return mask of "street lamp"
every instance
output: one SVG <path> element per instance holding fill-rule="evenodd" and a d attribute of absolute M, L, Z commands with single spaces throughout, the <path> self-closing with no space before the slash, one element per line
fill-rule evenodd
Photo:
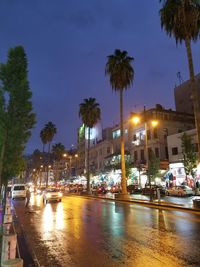
<path fill-rule="evenodd" d="M 158 124 L 158 121 L 156 120 L 152 120 L 148 122 L 146 121 L 144 121 L 145 135 L 145 149 L 146 159 L 146 163 L 147 175 L 150 186 L 150 190 L 151 188 L 151 178 L 152 177 L 148 176 L 149 160 L 148 145 L 148 143 L 147 129 L 148 131 L 147 127 L 149 122 L 154 129 Z M 136 126 L 141 121 L 140 117 L 136 116 L 135 116 L 133 118 L 132 116 L 132 121 Z"/>

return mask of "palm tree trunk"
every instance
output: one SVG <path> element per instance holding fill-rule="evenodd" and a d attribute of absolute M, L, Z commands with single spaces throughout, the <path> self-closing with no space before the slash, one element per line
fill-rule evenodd
<path fill-rule="evenodd" d="M 89 159 L 90 145 L 90 128 L 88 128 L 88 141 L 87 156 L 87 192 L 90 193 L 90 172 L 89 167 L 90 163 L 89 165 Z"/>
<path fill-rule="evenodd" d="M 124 135 L 123 118 L 123 90 L 120 90 L 120 121 L 121 143 L 121 178 L 122 194 L 127 194 L 127 183 L 126 179 L 125 162 L 125 156 Z"/>
<path fill-rule="evenodd" d="M 197 133 L 198 151 L 198 161 L 200 164 L 200 110 L 199 101 L 200 103 L 199 95 L 197 89 L 197 85 L 195 79 L 193 62 L 191 46 L 191 43 L 188 37 L 187 37 L 185 41 L 185 43 L 187 54 L 190 77 L 190 80 L 192 92 L 192 98 L 194 110 L 195 122 L 196 129 Z"/>

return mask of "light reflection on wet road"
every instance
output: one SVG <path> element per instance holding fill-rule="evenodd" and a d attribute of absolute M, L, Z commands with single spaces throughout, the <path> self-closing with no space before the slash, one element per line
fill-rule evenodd
<path fill-rule="evenodd" d="M 169 267 L 200 266 L 200 216 L 194 214 L 175 211 L 153 209 L 146 207 L 133 204 L 114 202 L 103 200 L 93 200 L 75 196 L 66 196 L 61 203 L 48 203 L 46 206 L 42 204 L 40 195 L 31 199 L 31 208 L 36 212 L 24 213 L 24 205 L 23 201 L 14 201 L 18 216 L 26 232 L 29 241 L 35 252 L 38 259 L 42 266 L 65 266 L 88 267 L 109 266 L 156 267 L 165 266 Z"/>

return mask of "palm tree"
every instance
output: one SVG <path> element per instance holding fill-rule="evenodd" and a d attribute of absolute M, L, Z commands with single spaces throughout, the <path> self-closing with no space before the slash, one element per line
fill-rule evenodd
<path fill-rule="evenodd" d="M 46 143 L 48 143 L 48 149 L 47 162 L 45 164 L 47 174 L 46 181 L 46 187 L 48 187 L 48 173 L 49 175 L 48 167 L 50 159 L 50 153 L 51 143 L 55 134 L 57 133 L 57 130 L 55 126 L 52 122 L 48 122 L 45 126 L 42 131 L 43 131 L 43 136 Z"/>
<path fill-rule="evenodd" d="M 95 98 L 91 98 L 87 99 L 84 99 L 84 102 L 79 105 L 79 118 L 80 116 L 85 126 L 88 127 L 88 139 L 87 158 L 87 191 L 89 194 L 90 190 L 90 176 L 89 159 L 90 141 L 90 131 L 93 126 L 101 119 L 101 111 L 98 103 L 97 103 Z"/>
<path fill-rule="evenodd" d="M 134 59 L 128 55 L 127 51 L 122 51 L 118 49 L 116 49 L 113 55 L 108 55 L 108 60 L 106 64 L 105 73 L 110 76 L 110 84 L 113 90 L 118 91 L 119 91 L 120 95 L 120 122 L 121 144 L 121 167 L 122 177 L 121 181 L 122 189 L 122 194 L 126 195 L 127 193 L 127 183 L 126 179 L 125 162 L 124 141 L 124 137 L 123 116 L 123 91 L 129 88 L 132 84 L 134 77 L 134 70 L 131 64 Z"/>
<path fill-rule="evenodd" d="M 64 152 L 65 154 L 65 146 L 63 145 L 64 144 L 58 143 L 52 146 L 52 152 L 56 163 L 58 163 L 63 157 Z M 56 183 L 58 179 L 58 169 L 56 169 L 55 178 L 56 176 Z M 56 165 L 57 167 L 57 164 Z"/>
<path fill-rule="evenodd" d="M 44 154 L 45 144 L 46 146 L 48 139 L 47 141 L 47 136 L 45 130 L 46 129 L 42 129 L 40 133 L 40 137 L 43 145 L 43 152 Z"/>
<path fill-rule="evenodd" d="M 51 143 L 54 137 L 57 132 L 56 126 L 51 122 L 49 122 L 45 125 L 44 129 L 47 139 L 48 145 L 49 143 L 48 148 L 48 153 L 50 153 Z"/>
<path fill-rule="evenodd" d="M 171 38 L 172 35 L 176 41 L 176 43 L 180 43 L 184 42 L 186 47 L 188 62 L 192 95 L 193 105 L 194 109 L 195 123 L 197 131 L 198 145 L 198 159 L 200 162 L 200 110 L 198 93 L 195 78 L 193 60 L 192 56 L 191 43 L 192 41 L 196 41 L 199 37 L 200 31 L 200 0 L 160 0 L 162 3 L 162 7 L 160 11 L 161 26 Z"/>

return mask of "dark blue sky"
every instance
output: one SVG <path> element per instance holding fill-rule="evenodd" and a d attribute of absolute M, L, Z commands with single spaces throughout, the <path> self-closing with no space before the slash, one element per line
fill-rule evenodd
<path fill-rule="evenodd" d="M 141 110 L 142 106 L 153 107 L 156 103 L 160 103 L 167 108 L 174 108 L 174 99 L 173 88 L 178 82 L 176 74 L 180 70 L 183 80 L 188 80 L 188 70 L 186 53 L 184 45 L 176 47 L 175 39 L 171 39 L 161 30 L 159 16 L 160 0 L 27 0 L 1 0 L 0 7 L 0 61 L 5 62 L 8 49 L 17 45 L 23 45 L 27 54 L 29 65 L 29 76 L 30 86 L 33 93 L 33 100 L 34 110 L 37 114 L 37 123 L 27 147 L 27 152 L 31 152 L 36 148 L 41 149 L 42 147 L 39 135 L 41 129 L 47 121 L 52 121 L 57 127 L 57 134 L 53 143 L 62 142 L 68 149 L 72 144 L 76 144 L 77 136 L 77 129 L 81 122 L 78 116 L 79 105 L 84 98 L 95 97 L 101 107 L 103 127 L 111 126 L 119 122 L 119 95 L 111 90 L 108 80 L 104 73 L 107 55 L 112 54 L 116 48 L 128 51 L 129 55 L 134 57 L 135 80 L 132 87 L 126 93 L 124 99 L 124 107 L 125 117 L 131 111 Z M 196 73 L 200 71 L 199 48 L 199 43 L 193 46 L 193 53 Z"/>

